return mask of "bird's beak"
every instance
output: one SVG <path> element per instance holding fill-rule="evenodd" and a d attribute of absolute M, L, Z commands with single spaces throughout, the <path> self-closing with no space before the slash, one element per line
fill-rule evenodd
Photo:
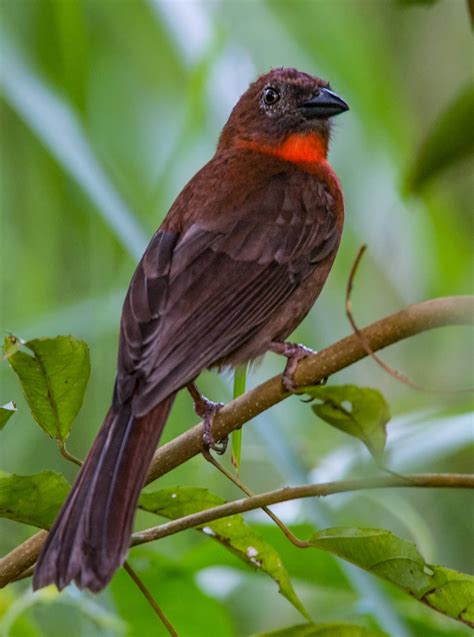
<path fill-rule="evenodd" d="M 317 94 L 309 100 L 300 105 L 300 109 L 305 118 L 309 119 L 318 118 L 328 118 L 349 110 L 348 104 L 340 97 L 337 94 L 326 88 L 321 88 Z"/>

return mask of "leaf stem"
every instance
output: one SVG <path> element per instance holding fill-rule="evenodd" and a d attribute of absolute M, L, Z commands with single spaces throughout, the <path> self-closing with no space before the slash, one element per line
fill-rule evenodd
<path fill-rule="evenodd" d="M 78 458 L 69 452 L 66 446 L 64 439 L 60 438 L 56 438 L 56 442 L 59 450 L 62 456 L 71 462 L 79 466 L 82 466 L 83 462 Z"/>

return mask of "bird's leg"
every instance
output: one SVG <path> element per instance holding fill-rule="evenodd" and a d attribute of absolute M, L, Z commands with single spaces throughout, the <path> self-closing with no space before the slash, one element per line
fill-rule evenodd
<path fill-rule="evenodd" d="M 203 438 L 203 442 L 207 449 L 212 449 L 219 454 L 224 454 L 226 450 L 228 442 L 228 437 L 215 442 L 212 432 L 212 426 L 213 418 L 224 405 L 223 403 L 212 402 L 202 395 L 194 382 L 187 384 L 187 388 L 193 400 L 195 413 L 203 419 L 204 429 Z"/>
<path fill-rule="evenodd" d="M 297 392 L 297 386 L 294 380 L 294 374 L 299 361 L 312 354 L 316 354 L 317 352 L 301 344 L 277 341 L 272 341 L 269 348 L 274 353 L 285 356 L 287 359 L 287 363 L 284 370 L 282 378 L 282 383 L 285 390 L 291 393 Z"/>

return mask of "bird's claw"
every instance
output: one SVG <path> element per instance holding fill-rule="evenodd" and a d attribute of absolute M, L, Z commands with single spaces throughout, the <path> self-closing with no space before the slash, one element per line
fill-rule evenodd
<path fill-rule="evenodd" d="M 228 440 L 227 436 L 221 440 L 215 441 L 212 431 L 212 426 L 214 417 L 224 405 L 224 403 L 218 403 L 211 401 L 200 393 L 195 383 L 189 383 L 187 387 L 192 397 L 196 414 L 202 418 L 204 427 L 203 438 L 203 444 L 207 449 L 211 449 L 220 455 L 224 454 L 227 448 Z"/>
<path fill-rule="evenodd" d="M 282 383 L 285 391 L 291 393 L 298 393 L 298 387 L 294 380 L 294 375 L 297 366 L 300 361 L 309 356 L 318 352 L 301 344 L 282 342 L 273 342 L 270 349 L 276 353 L 285 356 L 288 360 L 282 375 Z"/>
<path fill-rule="evenodd" d="M 226 436 L 222 439 L 215 441 L 212 431 L 212 426 L 214 417 L 224 405 L 224 403 L 216 403 L 211 401 L 204 397 L 202 397 L 202 401 L 199 412 L 196 408 L 196 411 L 203 420 L 204 429 L 203 438 L 203 443 L 207 449 L 211 449 L 220 455 L 224 454 L 227 448 L 228 442 L 228 436 Z"/>

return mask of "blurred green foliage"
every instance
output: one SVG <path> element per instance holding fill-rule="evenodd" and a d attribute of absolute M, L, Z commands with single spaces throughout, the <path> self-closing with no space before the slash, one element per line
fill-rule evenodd
<path fill-rule="evenodd" d="M 294 338 L 318 349 L 349 332 L 344 313 L 345 284 L 359 244 L 368 242 L 368 255 L 356 281 L 352 304 L 360 325 L 406 304 L 438 295 L 470 293 L 472 286 L 472 119 L 461 96 L 472 79 L 472 45 L 467 4 L 461 0 L 440 0 L 429 5 L 387 0 L 280 0 L 193 2 L 186 0 L 2 0 L 0 28 L 1 92 L 0 249 L 0 329 L 26 339 L 70 333 L 90 344 L 92 361 L 91 380 L 69 443 L 76 456 L 84 456 L 103 417 L 111 395 L 121 300 L 141 250 L 183 185 L 212 154 L 219 131 L 239 95 L 257 74 L 277 66 L 294 66 L 326 78 L 349 103 L 352 111 L 336 122 L 330 158 L 342 182 L 346 201 L 346 231 L 334 270 L 318 303 Z M 277 593 L 273 582 L 248 570 L 223 548 L 190 530 L 131 553 L 131 562 L 184 635 L 248 635 L 302 622 L 298 613 Z M 277 507 L 277 512 L 291 524 L 383 527 L 416 542 L 427 561 L 472 572 L 472 517 L 466 492 L 405 492 L 335 495 L 328 503 L 308 502 Z M 468 630 L 403 597 L 396 589 L 346 569 L 325 553 L 300 551 L 288 543 L 279 530 L 264 522 L 252 526 L 280 552 L 301 600 L 317 621 L 348 621 L 397 636 L 462 636 Z M 331 479 L 374 472 L 373 462 L 357 441 L 317 422 L 309 409 L 294 398 L 256 419 L 246 430 L 242 451 L 242 478 L 257 491 L 296 481 Z M 387 397 L 393 417 L 387 429 L 390 466 L 397 470 L 469 470 L 472 462 L 472 415 L 468 395 L 420 393 L 400 384 L 366 359 L 330 381 L 377 387 Z M 97 599 L 73 589 L 58 595 L 47 590 L 33 597 L 24 581 L 0 591 L 0 621 L 5 633 L 14 636 L 164 635 L 151 610 L 123 571 Z M 426 385 L 460 387 L 472 384 L 471 334 L 464 327 L 427 333 L 383 352 L 386 361 Z M 24 475 L 55 467 L 72 479 L 76 469 L 58 455 L 55 445 L 34 425 L 16 380 L 5 362 L 0 365 L 0 405 L 14 400 L 19 410 L 0 432 L 0 468 Z M 177 484 L 207 486 L 227 500 L 239 493 L 198 457 L 160 480 L 159 487 Z M 165 442 L 196 421 L 188 396 L 179 396 L 164 437 Z M 6 553 L 34 530 L 14 521 L 0 521 L 0 553 Z M 199 385 L 212 399 L 227 401 L 233 393 L 229 380 L 205 373 Z M 282 369 L 282 361 L 271 355 L 247 377 L 249 387 Z M 156 524 L 156 516 L 140 512 L 137 527 Z M 410 196 L 405 185 L 419 185 L 424 185 Z M 465 116 L 457 118 L 459 99 Z M 247 520 L 263 521 L 256 513 Z"/>

